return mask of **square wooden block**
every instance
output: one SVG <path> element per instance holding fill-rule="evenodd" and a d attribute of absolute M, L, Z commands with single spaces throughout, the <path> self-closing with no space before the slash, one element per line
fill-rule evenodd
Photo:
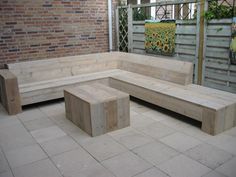
<path fill-rule="evenodd" d="M 130 125 L 129 95 L 125 93 L 120 91 L 98 83 L 84 85 L 77 87 L 64 90 L 64 94 L 66 111 L 66 117 L 83 130 L 92 136 L 96 136 L 104 134 L 108 132 L 126 127 Z"/>

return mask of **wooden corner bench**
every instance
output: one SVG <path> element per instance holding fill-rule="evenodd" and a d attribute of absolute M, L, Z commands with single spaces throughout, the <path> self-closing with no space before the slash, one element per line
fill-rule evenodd
<path fill-rule="evenodd" d="M 202 122 L 202 130 L 213 135 L 220 133 L 236 125 L 236 95 L 231 93 L 208 88 L 192 84 L 193 68 L 192 63 L 165 59 L 158 57 L 154 57 L 134 54 L 117 52 L 93 54 L 44 60 L 24 62 L 6 65 L 8 69 L 3 72 L 9 72 L 11 76 L 15 76 L 15 84 L 19 86 L 12 90 L 16 98 L 20 98 L 16 105 L 12 104 L 13 109 L 18 111 L 8 113 L 15 114 L 20 111 L 21 106 L 40 102 L 64 97 L 63 90 L 72 87 L 76 87 L 84 84 L 93 83 L 101 83 L 127 93 L 131 95 L 165 108 L 179 113 Z M 1 73 L 2 83 L 6 82 L 7 78 Z M 1 83 L 1 90 L 4 90 L 5 85 Z M 9 110 L 6 105 L 3 105 Z M 5 93 L 1 93 L 3 96 Z"/>

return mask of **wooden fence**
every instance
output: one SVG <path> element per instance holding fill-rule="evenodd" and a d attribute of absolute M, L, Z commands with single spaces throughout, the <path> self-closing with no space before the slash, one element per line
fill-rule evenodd
<path fill-rule="evenodd" d="M 204 44 L 205 44 L 203 52 L 202 79 L 202 85 L 214 88 L 231 92 L 236 94 L 236 65 L 230 64 L 229 53 L 229 49 L 231 38 L 231 31 L 232 19 L 223 19 L 221 20 L 213 20 L 206 23 L 205 28 Z M 197 83 L 198 69 L 197 69 L 199 49 L 199 36 L 198 32 L 199 28 L 197 20 L 176 20 L 177 29 L 176 27 L 175 54 L 171 59 L 187 61 L 195 63 L 194 82 Z M 147 54 L 145 50 L 145 26 L 145 21 L 129 21 L 128 40 L 129 47 L 129 52 L 137 53 L 142 54 Z M 128 12 L 129 16 L 131 14 Z"/>

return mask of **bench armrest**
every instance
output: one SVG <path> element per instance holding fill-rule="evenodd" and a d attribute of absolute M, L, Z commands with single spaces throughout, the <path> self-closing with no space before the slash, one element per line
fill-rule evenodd
<path fill-rule="evenodd" d="M 19 113 L 22 111 L 20 97 L 18 84 L 17 79 L 17 77 L 7 69 L 0 69 L 0 100 L 4 108 L 5 108 L 9 115 L 14 115 Z"/>

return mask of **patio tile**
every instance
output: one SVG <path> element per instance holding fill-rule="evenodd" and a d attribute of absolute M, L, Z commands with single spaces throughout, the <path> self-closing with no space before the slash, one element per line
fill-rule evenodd
<path fill-rule="evenodd" d="M 132 117 L 131 116 L 130 122 L 131 120 L 131 124 L 130 126 L 134 128 L 139 129 L 151 124 L 155 123 L 156 121 L 150 118 L 144 116 L 140 114 L 137 115 Z"/>
<path fill-rule="evenodd" d="M 7 171 L 9 172 L 0 173 L 0 177 L 13 177 L 13 175 L 11 171 Z"/>
<path fill-rule="evenodd" d="M 38 145 L 32 145 L 30 146 L 25 146 L 25 147 L 5 152 L 6 156 L 7 159 L 9 163 L 12 168 L 18 167 L 24 165 L 37 161 L 47 158 L 46 154 L 43 151 Z"/>
<path fill-rule="evenodd" d="M 232 154 L 236 155 L 236 137 L 230 136 L 225 134 L 221 134 L 216 136 L 215 136 L 208 140 L 207 143 L 208 143 L 217 147 L 220 149 L 222 149 Z"/>
<path fill-rule="evenodd" d="M 62 177 L 58 170 L 57 169 L 49 159 L 45 159 L 45 160 L 38 161 L 33 163 L 16 168 L 13 169 L 13 173 L 15 177 Z"/>
<path fill-rule="evenodd" d="M 115 139 L 115 140 L 122 144 L 129 149 L 132 149 L 151 142 L 154 141 L 153 139 L 145 135 L 140 132 L 129 127 L 130 128 L 126 128 L 116 131 L 115 131 L 109 134 Z"/>
<path fill-rule="evenodd" d="M 18 114 L 17 115 L 17 116 L 21 121 L 26 122 L 24 121 L 29 121 L 38 119 L 43 118 L 47 118 L 47 117 L 44 113 L 40 111 L 38 107 L 35 108 L 34 106 L 33 108 L 23 109 L 22 113 Z"/>
<path fill-rule="evenodd" d="M 234 127 L 229 130 L 224 132 L 224 134 L 225 134 L 236 137 L 236 127 Z"/>
<path fill-rule="evenodd" d="M 130 110 L 130 117 L 136 116 L 140 114 L 134 111 Z"/>
<path fill-rule="evenodd" d="M 234 157 L 234 158 L 227 162 L 222 165 L 216 169 L 216 171 L 221 173 L 227 176 L 228 177 L 235 177 L 236 173 L 236 157 Z"/>
<path fill-rule="evenodd" d="M 23 122 L 24 125 L 28 131 L 32 131 L 35 130 L 49 127 L 54 125 L 54 124 L 50 119 L 46 118 L 37 118 L 39 119 L 31 120 Z"/>
<path fill-rule="evenodd" d="M 212 138 L 213 136 L 206 133 L 201 130 L 201 128 L 192 126 L 191 125 L 187 127 L 185 127 L 182 129 L 180 131 L 187 135 L 194 137 L 202 141 L 206 141 Z"/>
<path fill-rule="evenodd" d="M 205 144 L 200 144 L 192 149 L 188 150 L 185 154 L 203 164 L 209 167 L 210 168 L 214 169 L 221 165 L 233 157 L 231 154 L 211 145 Z"/>
<path fill-rule="evenodd" d="M 60 115 L 65 113 L 65 107 L 61 105 L 61 103 L 56 102 L 54 103 L 47 104 L 45 105 L 40 107 L 40 110 L 48 116 L 48 117 Z"/>
<path fill-rule="evenodd" d="M 184 122 L 180 120 L 175 118 L 176 117 L 166 116 L 165 119 L 160 121 L 161 123 L 172 128 L 176 128 L 175 129 L 179 127 L 178 123 L 179 124 L 184 123 Z"/>
<path fill-rule="evenodd" d="M 45 152 L 46 151 L 49 156 L 52 156 L 58 154 L 75 149 L 76 148 L 78 148 L 78 144 L 71 138 L 67 136 L 62 136 L 64 137 L 57 138 L 50 141 L 48 141 L 44 143 L 41 144 L 41 145 Z"/>
<path fill-rule="evenodd" d="M 36 143 L 35 141 L 27 130 L 26 130 L 22 124 L 18 123 L 13 123 L 12 125 L 6 126 L 1 126 L 0 131 L 0 144 L 3 150 L 6 151 L 20 148 L 26 146 L 31 145 Z"/>
<path fill-rule="evenodd" d="M 112 139 L 110 136 L 106 135 L 102 135 L 102 136 L 95 137 L 91 137 L 91 138 L 85 141 L 81 142 L 81 145 L 95 158 L 99 161 L 102 161 L 109 158 L 119 154 L 128 150 Z"/>
<path fill-rule="evenodd" d="M 172 134 L 161 139 L 160 140 L 160 141 L 169 146 L 181 152 L 183 152 L 200 144 L 201 144 L 201 141 L 197 140 L 197 139 L 186 135 L 182 133 L 177 132 L 177 133 Z"/>
<path fill-rule="evenodd" d="M 57 124 L 65 133 L 70 134 L 77 131 L 79 128 L 79 127 L 74 124 L 74 123 L 69 120 L 65 118 L 63 119 L 61 119 L 60 122 L 57 123 Z"/>
<path fill-rule="evenodd" d="M 146 171 L 134 176 L 135 177 L 169 177 L 169 176 L 158 169 L 154 167 Z"/>
<path fill-rule="evenodd" d="M 151 109 L 142 105 L 137 105 L 130 108 L 130 110 L 131 110 L 138 113 L 143 113 L 151 110 Z"/>
<path fill-rule="evenodd" d="M 0 130 L 3 129 L 7 129 L 9 126 L 18 125 L 16 124 L 20 125 L 21 123 L 17 118 L 16 116 L 9 116 L 7 115 L 6 117 L 2 117 L 0 116 L 1 117 L 0 122 Z"/>
<path fill-rule="evenodd" d="M 88 140 L 92 138 L 92 137 L 82 130 L 81 129 L 77 129 L 77 130 L 70 133 L 69 134 L 77 143 L 81 144 L 83 142 Z"/>
<path fill-rule="evenodd" d="M 179 153 L 173 149 L 159 142 L 153 142 L 137 148 L 133 149 L 133 152 L 142 158 L 151 163 L 154 165 L 159 165 L 159 164 L 164 162 L 178 155 Z"/>
<path fill-rule="evenodd" d="M 114 174 L 115 174 L 116 177 L 130 177 L 142 172 L 152 167 L 152 165 L 143 160 L 129 151 L 124 153 L 123 153 L 107 160 L 103 161 L 102 164 Z"/>
<path fill-rule="evenodd" d="M 139 130 L 148 135 L 156 139 L 159 139 L 168 135 L 172 134 L 176 132 L 177 131 L 159 122 L 157 122 L 152 124 L 151 124 L 145 127 L 139 129 Z"/>
<path fill-rule="evenodd" d="M 147 117 L 151 118 L 157 121 L 161 121 L 167 119 L 165 118 L 169 118 L 169 116 L 163 113 L 159 112 L 155 110 L 151 110 L 143 113 L 141 114 Z"/>
<path fill-rule="evenodd" d="M 77 149 L 60 154 L 52 157 L 53 162 L 55 163 L 57 167 L 61 172 L 64 176 L 70 176 L 71 173 L 74 173 L 74 170 L 79 171 L 86 169 L 90 166 L 98 163 L 95 159 L 91 157 L 89 153 L 88 153 L 80 147 L 77 148 Z"/>
<path fill-rule="evenodd" d="M 226 176 L 222 174 L 215 171 L 212 171 L 207 174 L 202 176 L 203 177 L 226 177 Z"/>
<path fill-rule="evenodd" d="M 97 164 L 91 165 L 84 169 L 79 171 L 75 170 L 70 172 L 69 177 L 115 177 L 114 175 L 101 165 L 98 162 Z"/>
<path fill-rule="evenodd" d="M 158 167 L 172 177 L 200 177 L 207 173 L 211 171 L 212 170 L 203 165 L 183 155 L 179 155 L 164 163 L 158 166 Z"/>
<path fill-rule="evenodd" d="M 59 127 L 55 126 L 51 126 L 51 127 L 41 129 L 32 131 L 31 132 L 32 135 L 38 143 L 42 143 L 47 141 L 55 139 L 66 135 Z"/>
<path fill-rule="evenodd" d="M 4 173 L 10 170 L 7 160 L 6 160 L 4 155 L 2 151 L 1 150 L 0 148 L 0 173 Z"/>

